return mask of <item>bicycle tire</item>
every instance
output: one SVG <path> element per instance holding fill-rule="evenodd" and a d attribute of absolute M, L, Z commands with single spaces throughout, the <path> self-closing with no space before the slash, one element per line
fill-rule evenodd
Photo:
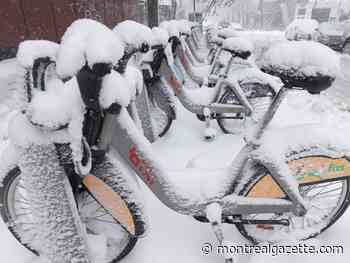
<path fill-rule="evenodd" d="M 9 194 L 9 190 L 14 182 L 18 179 L 21 174 L 19 167 L 15 167 L 9 171 L 3 179 L 0 188 L 0 213 L 2 218 L 10 232 L 20 244 L 37 256 L 39 256 L 38 252 L 28 244 L 23 241 L 20 234 L 15 230 L 16 228 L 15 220 L 10 212 L 10 206 L 8 200 Z M 114 263 L 118 262 L 128 255 L 135 246 L 139 238 L 129 236 L 129 239 L 126 245 L 119 255 L 109 262 Z M 137 211 L 134 210 L 138 208 L 132 203 L 127 203 L 128 206 L 134 219 L 135 223 L 136 230 L 136 234 L 143 233 L 145 224 L 137 214 Z"/>
<path fill-rule="evenodd" d="M 256 85 L 257 88 L 259 86 L 268 88 L 268 93 L 270 93 L 270 95 L 266 96 L 257 95 L 256 97 L 252 96 L 247 97 L 248 101 L 250 101 L 250 103 L 252 99 L 255 99 L 260 100 L 266 98 L 270 98 L 272 103 L 272 101 L 273 97 L 277 94 L 276 93 L 274 89 L 268 85 L 263 85 L 259 83 L 244 83 L 240 84 L 243 90 L 244 90 L 246 86 L 249 90 L 248 85 Z M 226 90 L 220 98 L 219 98 L 218 102 L 221 104 L 234 104 L 239 105 L 239 103 L 235 95 L 230 89 L 226 89 Z M 222 114 L 217 114 L 217 122 L 222 131 L 226 134 L 233 134 L 238 133 L 233 131 L 226 125 L 225 120 L 220 118 L 220 117 L 225 116 Z M 232 120 L 236 125 L 241 127 L 243 124 L 244 120 L 236 119 L 238 120 Z M 229 101 L 234 99 L 235 103 L 230 103 Z M 234 117 L 238 117 L 238 113 L 237 115 L 236 113 Z M 253 104 L 253 110 L 256 110 Z"/>
<path fill-rule="evenodd" d="M 300 241 L 309 239 L 317 236 L 328 229 L 330 227 L 342 216 L 348 207 L 350 203 L 350 178 L 342 179 L 346 182 L 346 189 L 344 194 L 344 198 L 342 202 L 338 207 L 337 211 L 335 211 L 333 215 L 329 220 L 328 224 L 321 228 L 317 230 L 315 229 L 313 233 L 305 235 L 304 237 L 299 239 Z M 263 166 L 257 163 L 254 169 L 253 176 L 248 181 L 239 193 L 238 195 L 247 196 L 249 192 L 256 183 L 268 174 L 267 169 Z M 235 225 L 240 234 L 248 240 L 254 244 L 258 244 L 259 242 L 263 242 L 267 240 L 262 240 L 255 237 L 248 232 L 245 225 L 240 223 L 236 223 Z M 310 154 L 311 155 L 306 155 L 301 158 L 311 157 L 314 155 Z M 290 159 L 293 160 L 293 158 Z"/>

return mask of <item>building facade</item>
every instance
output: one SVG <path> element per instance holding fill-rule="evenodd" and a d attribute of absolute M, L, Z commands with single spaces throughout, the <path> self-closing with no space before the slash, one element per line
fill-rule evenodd
<path fill-rule="evenodd" d="M 296 8 L 295 14 L 295 18 L 302 19 L 306 18 L 310 19 L 314 19 L 320 22 L 339 22 L 342 18 L 343 12 L 347 2 L 342 0 L 311 0 L 307 1 L 303 1 L 299 2 Z"/>
<path fill-rule="evenodd" d="M 2 19 L 0 26 L 0 59 L 13 56 L 19 43 L 26 39 L 44 39 L 58 42 L 66 29 L 73 21 L 79 18 L 91 18 L 102 22 L 112 28 L 119 22 L 126 19 L 132 19 L 144 23 L 146 22 L 145 11 L 146 1 L 142 0 L 30 0 L 1 0 L 0 15 Z"/>

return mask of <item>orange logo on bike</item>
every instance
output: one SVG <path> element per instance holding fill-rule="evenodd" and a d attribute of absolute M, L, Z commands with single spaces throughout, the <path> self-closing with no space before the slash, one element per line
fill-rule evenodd
<path fill-rule="evenodd" d="M 182 89 L 181 85 L 178 81 L 175 75 L 176 74 L 172 74 L 169 81 L 170 86 L 172 87 L 176 95 L 179 95 L 181 93 L 181 89 Z"/>
<path fill-rule="evenodd" d="M 133 166 L 142 174 L 144 179 L 146 183 L 150 186 L 154 184 L 154 178 L 153 171 L 152 167 L 150 167 L 146 160 L 145 160 L 140 156 L 139 155 L 135 145 L 130 150 L 128 156 L 129 159 Z"/>

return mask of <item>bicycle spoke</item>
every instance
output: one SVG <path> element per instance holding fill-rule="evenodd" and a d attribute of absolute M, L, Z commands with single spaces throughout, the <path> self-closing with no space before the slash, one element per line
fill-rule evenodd
<path fill-rule="evenodd" d="M 246 226 L 249 235 L 261 241 L 268 240 L 278 241 L 280 237 L 282 240 L 285 235 L 281 235 L 281 231 L 288 235 L 295 233 L 298 238 L 307 238 L 308 236 L 321 230 L 328 225 L 330 221 L 333 217 L 335 212 L 339 211 L 339 205 L 343 203 L 344 199 L 344 191 L 347 190 L 348 184 L 346 180 L 335 181 L 299 187 L 300 194 L 305 198 L 308 210 L 306 215 L 302 217 L 297 217 L 292 214 L 288 214 L 289 226 L 287 227 L 282 227 L 276 226 L 270 230 L 271 235 L 266 236 L 266 229 L 253 228 Z M 255 219 L 266 219 L 272 220 L 276 219 L 276 216 L 272 214 L 267 218 L 266 215 L 258 215 Z M 287 214 L 283 214 L 285 218 Z"/>
<path fill-rule="evenodd" d="M 336 183 L 333 182 L 331 182 L 324 184 L 325 183 L 321 184 L 316 184 L 307 186 L 303 186 L 302 188 L 307 187 L 306 192 L 311 192 L 309 191 L 321 188 L 324 189 L 324 188 Z"/>
<path fill-rule="evenodd" d="M 320 207 L 314 204 L 311 204 L 311 207 L 313 207 L 321 211 L 333 209 L 334 207 L 335 206 L 321 207 Z"/>
<path fill-rule="evenodd" d="M 322 195 L 328 193 L 340 190 L 343 188 L 341 187 L 337 187 L 339 188 L 328 190 L 329 191 L 325 191 L 325 189 L 323 189 L 316 194 L 311 196 L 311 198 L 315 198 L 314 197 Z"/>
<path fill-rule="evenodd" d="M 98 214 L 94 216 L 94 218 L 98 218 L 108 215 L 106 216 L 110 216 L 110 214 L 104 210 L 104 213 L 102 214 Z"/>
<path fill-rule="evenodd" d="M 25 215 L 30 215 L 32 214 L 28 212 L 26 213 L 19 213 L 17 214 L 16 212 L 16 217 L 27 216 Z"/>
<path fill-rule="evenodd" d="M 325 195 L 314 197 L 313 200 L 318 200 L 324 198 L 331 198 L 339 196 L 339 194 L 332 194 L 330 195 Z"/>

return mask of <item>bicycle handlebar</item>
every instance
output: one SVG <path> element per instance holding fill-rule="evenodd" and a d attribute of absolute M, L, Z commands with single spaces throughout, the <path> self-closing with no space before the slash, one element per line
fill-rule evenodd
<path fill-rule="evenodd" d="M 180 33 L 180 37 L 181 36 L 189 37 L 190 35 L 191 34 L 184 33 Z"/>
<path fill-rule="evenodd" d="M 158 45 L 151 46 L 151 50 L 160 50 L 164 48 L 164 46 L 160 44 Z"/>
<path fill-rule="evenodd" d="M 129 61 L 132 57 L 134 55 L 137 53 L 146 53 L 150 50 L 150 46 L 148 44 L 144 43 L 140 46 L 142 47 L 134 48 L 133 48 L 130 50 L 125 52 L 123 56 L 118 62 L 118 64 L 113 67 L 113 71 L 114 70 L 120 73 L 124 73 L 127 65 Z"/>

